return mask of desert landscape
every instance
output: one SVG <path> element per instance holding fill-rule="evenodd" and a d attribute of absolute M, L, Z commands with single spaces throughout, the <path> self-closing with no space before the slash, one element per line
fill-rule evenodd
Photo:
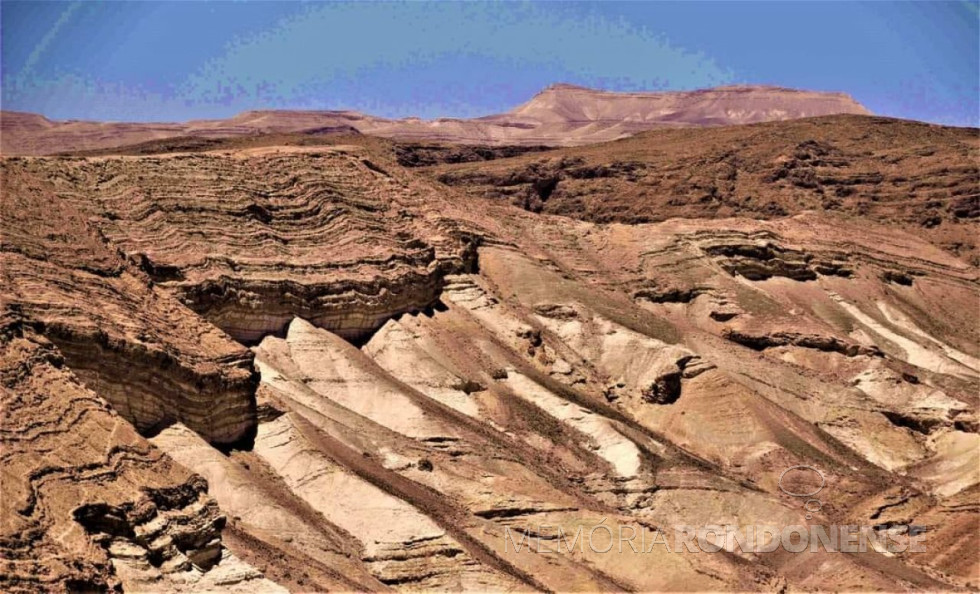
<path fill-rule="evenodd" d="M 278 133 L 333 133 L 354 132 L 407 141 L 416 140 L 475 145 L 567 146 L 601 142 L 627 137 L 634 133 L 659 127 L 693 127 L 742 124 L 844 113 L 869 115 L 869 111 L 845 94 L 811 92 L 776 87 L 744 85 L 683 92 L 614 93 L 565 84 L 553 84 L 507 113 L 468 119 L 448 118 L 425 120 L 414 118 L 390 119 L 352 111 L 317 111 L 273 110 L 244 112 L 226 120 L 204 120 L 181 123 L 111 123 L 84 121 L 53 121 L 33 113 L 5 113 L 1 148 L 4 154 L 37 154 L 106 148 L 176 137 L 219 138 Z"/>
<path fill-rule="evenodd" d="M 980 251 L 980 137 L 978 131 L 875 116 L 847 95 L 763 87 L 729 87 L 682 93 L 614 93 L 556 84 L 506 114 L 475 119 L 393 120 L 350 112 L 271 111 L 179 124 L 55 121 L 29 113 L 2 112 L 0 375 L 2 379 L 0 585 L 2 591 L 244 592 L 415 591 L 976 591 L 980 586 Z M 737 550 L 682 547 L 675 526 L 866 526 L 898 547 Z M 622 543 L 623 527 L 661 540 Z"/>

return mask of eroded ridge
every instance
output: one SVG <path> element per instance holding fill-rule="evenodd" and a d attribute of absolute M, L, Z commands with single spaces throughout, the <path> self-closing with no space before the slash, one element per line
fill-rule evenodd
<path fill-rule="evenodd" d="M 98 230 L 133 263 L 194 310 L 240 341 L 252 344 L 267 334 L 281 334 L 291 318 L 299 316 L 349 339 L 360 339 L 395 314 L 423 309 L 437 300 L 445 273 L 470 267 L 473 254 L 472 236 L 438 220 L 440 200 L 428 186 L 409 183 L 367 158 L 358 147 L 334 147 L 320 151 L 283 153 L 268 151 L 230 156 L 217 154 L 68 161 L 36 160 L 20 166 L 52 180 L 80 210 L 94 217 Z"/>
<path fill-rule="evenodd" d="M 669 127 L 712 126 L 798 118 L 840 113 L 867 114 L 867 109 L 846 94 L 817 92 L 764 86 L 733 86 L 685 92 L 617 93 L 557 83 L 546 88 L 526 102 L 505 113 L 470 119 L 441 118 L 427 121 L 416 118 L 390 119 L 352 111 L 306 111 L 264 110 L 246 111 L 225 120 L 202 120 L 180 123 L 114 123 L 50 120 L 39 114 L 3 111 L 0 125 L 3 135 L 0 147 L 5 154 L 49 154 L 61 151 L 95 150 L 134 144 L 164 146 L 178 142 L 209 146 L 217 139 L 247 137 L 259 134 L 301 133 L 312 136 L 339 134 L 350 135 L 364 134 L 405 140 L 496 145 L 575 145 L 612 140 L 652 128 Z"/>
<path fill-rule="evenodd" d="M 0 587 L 10 592 L 67 591 L 142 590 L 152 583 L 155 590 L 195 589 L 214 585 L 208 572 L 223 564 L 216 573 L 226 572 L 238 561 L 222 547 L 221 532 L 226 520 L 207 493 L 207 482 L 180 466 L 146 441 L 98 395 L 83 385 L 65 365 L 65 359 L 53 344 L 39 335 L 9 313 L 0 320 L 0 389 L 2 408 L 0 439 L 3 497 L 0 506 Z M 257 571 L 239 563 L 238 578 L 232 583 L 251 582 L 250 587 L 270 586 Z"/>
<path fill-rule="evenodd" d="M 254 391 L 257 379 L 251 365 L 252 354 L 185 307 L 123 259 L 98 231 L 88 224 L 86 211 L 75 208 L 59 189 L 20 164 L 4 160 L 0 226 L 2 233 L 2 296 L 6 309 L 17 312 L 21 319 L 55 343 L 73 372 L 141 431 L 148 431 L 176 421 L 184 422 L 211 442 L 228 444 L 247 438 L 255 425 Z"/>
<path fill-rule="evenodd" d="M 980 179 L 975 129 L 945 127 L 894 119 L 840 115 L 738 127 L 652 131 L 618 142 L 544 152 L 531 152 L 511 158 L 468 162 L 446 162 L 427 169 L 436 179 L 478 195 L 496 198 L 535 212 L 557 214 L 600 223 L 642 223 L 664 221 L 673 217 L 715 219 L 739 216 L 772 219 L 814 210 L 828 217 L 842 215 L 908 230 L 975 264 L 980 263 L 974 222 L 980 215 L 980 201 L 976 189 Z"/>

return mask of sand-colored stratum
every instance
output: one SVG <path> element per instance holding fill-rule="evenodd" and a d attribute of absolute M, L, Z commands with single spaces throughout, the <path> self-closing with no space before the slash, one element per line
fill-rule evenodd
<path fill-rule="evenodd" d="M 4 152 L 43 153 L 83 149 L 169 138 L 117 149 L 53 156 L 6 156 L 0 160 L 0 592 L 24 592 L 637 591 L 974 591 L 980 587 L 980 273 L 976 245 L 980 200 L 977 132 L 853 114 L 735 126 L 673 128 L 635 133 L 685 105 L 677 124 L 729 124 L 863 110 L 845 97 L 803 93 L 792 111 L 766 102 L 790 91 L 737 88 L 674 96 L 618 95 L 557 86 L 501 118 L 465 124 L 491 129 L 478 147 L 378 138 L 345 128 L 294 134 L 323 124 L 319 115 L 301 114 L 246 115 L 215 137 L 181 138 L 187 129 L 104 128 L 3 114 Z M 791 550 L 689 550 L 675 527 L 864 526 L 897 546 L 848 553 L 844 542 Z M 569 149 L 514 146 L 568 135 L 570 144 L 622 135 L 630 139 Z M 800 466 L 818 470 L 824 487 L 812 499 L 792 496 L 815 486 Z M 417 130 L 444 127 L 450 140 L 463 123 L 413 123 Z M 594 138 L 563 127 L 588 119 Z"/>

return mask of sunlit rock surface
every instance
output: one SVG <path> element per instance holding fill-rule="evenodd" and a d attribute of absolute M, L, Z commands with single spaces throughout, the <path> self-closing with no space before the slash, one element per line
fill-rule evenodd
<path fill-rule="evenodd" d="M 968 590 L 980 583 L 975 541 L 980 522 L 978 270 L 945 241 L 977 228 L 948 195 L 939 233 L 867 211 L 801 208 L 760 220 L 755 199 L 791 204 L 783 179 L 756 177 L 746 210 L 693 208 L 659 220 L 617 216 L 534 208 L 487 190 L 509 171 L 524 171 L 530 154 L 422 169 L 401 167 L 406 149 L 372 138 L 317 139 L 317 146 L 280 136 L 150 154 L 3 159 L 2 262 L 0 590 L 23 591 L 121 588 L 125 591 L 605 591 Z M 676 526 L 869 525 L 903 540 L 924 529 L 926 552 L 689 553 L 673 530 Z M 618 144 L 546 154 L 561 176 L 547 201 L 600 196 L 650 168 L 589 161 L 623 148 Z M 910 134 L 896 134 L 889 158 L 931 146 L 955 159 L 976 152 L 952 130 Z M 787 124 L 712 130 L 777 154 L 809 127 Z M 662 543 L 607 548 L 597 525 L 662 534 Z M 807 144 L 792 155 L 799 167 L 833 168 L 843 153 Z M 790 494 L 809 486 L 787 468 L 818 468 L 823 484 L 816 510 Z M 977 179 L 976 169 L 950 167 L 944 174 L 917 173 L 954 193 Z M 661 163 L 670 153 L 653 135 L 629 140 L 641 163 Z M 854 123 L 830 119 L 821 141 L 846 145 Z M 903 203 L 910 213 L 933 210 L 921 197 Z M 652 191 L 629 208 L 657 208 Z M 676 146 L 675 174 L 691 155 Z"/>

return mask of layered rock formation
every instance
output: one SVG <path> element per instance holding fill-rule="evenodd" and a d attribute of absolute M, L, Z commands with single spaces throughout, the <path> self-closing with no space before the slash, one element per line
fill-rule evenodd
<path fill-rule="evenodd" d="M 844 113 L 869 114 L 865 108 L 843 93 L 824 93 L 760 86 L 726 87 L 689 92 L 614 93 L 559 83 L 545 89 L 526 103 L 506 113 L 471 119 L 445 118 L 429 121 L 416 118 L 388 119 L 350 111 L 249 111 L 225 120 L 206 120 L 168 124 L 108 123 L 74 121 L 55 122 L 36 114 L 4 111 L 0 120 L 3 154 L 46 154 L 58 152 L 101 149 L 176 137 L 189 137 L 201 139 L 298 132 L 315 135 L 354 132 L 404 140 L 490 145 L 575 145 L 612 140 L 658 127 L 730 125 Z"/>
<path fill-rule="evenodd" d="M 140 590 L 192 591 L 217 585 L 209 571 L 222 561 L 225 571 L 237 562 L 222 545 L 221 531 L 226 519 L 207 493 L 208 484 L 151 446 L 105 400 L 81 383 L 65 365 L 66 359 L 51 342 L 34 332 L 22 319 L 7 312 L 0 321 L 0 390 L 3 419 L 0 435 L 3 495 L 0 507 L 0 585 L 6 592 Z M 224 576 L 226 590 L 277 591 L 253 569 L 237 561 L 238 572 Z"/>
<path fill-rule="evenodd" d="M 282 156 L 267 150 L 237 155 L 181 155 L 138 159 L 72 159 L 20 161 L 10 169 L 49 180 L 53 191 L 65 192 L 70 207 L 94 218 L 94 228 L 149 278 L 239 341 L 251 343 L 270 333 L 281 333 L 293 317 L 304 317 L 347 338 L 356 339 L 377 328 L 391 315 L 426 308 L 438 298 L 443 275 L 472 266 L 474 241 L 450 223 L 437 222 L 440 198 L 429 188 L 411 186 L 364 157 L 359 147 L 329 147 Z"/>
<path fill-rule="evenodd" d="M 107 244 L 104 235 L 88 222 L 90 203 L 77 208 L 48 173 L 34 170 L 29 163 L 4 161 L 0 213 L 0 261 L 2 265 L 4 310 L 14 312 L 27 324 L 54 342 L 75 374 L 143 432 L 180 420 L 214 443 L 228 444 L 248 438 L 255 424 L 254 392 L 256 384 L 249 351 L 181 305 L 169 293 L 153 285 L 142 272 L 126 262 L 116 247 Z"/>
<path fill-rule="evenodd" d="M 398 166 L 405 153 L 385 141 L 351 136 L 310 147 L 279 136 L 197 146 L 175 153 L 3 160 L 3 387 L 2 583 L 11 590 L 120 586 L 125 590 L 477 590 L 627 591 L 947 590 L 976 588 L 980 575 L 972 544 L 979 523 L 980 332 L 964 320 L 980 302 L 978 269 L 934 236 L 908 232 L 902 222 L 867 214 L 794 209 L 774 220 L 725 216 L 722 210 L 677 210 L 690 217 L 640 223 L 608 203 L 611 223 L 529 210 L 491 193 L 497 176 L 539 168 L 559 177 L 551 187 L 532 176 L 517 182 L 558 201 L 573 182 L 611 202 L 616 189 L 654 175 L 647 165 L 587 161 L 590 153 L 496 155 L 488 161 L 418 170 Z M 688 552 L 675 526 L 863 525 L 902 544 L 925 530 L 927 552 L 818 550 L 733 553 Z M 825 122 L 703 131 L 705 148 L 729 134 L 735 164 L 782 151 Z M 893 134 L 951 154 L 975 150 L 954 130 L 919 130 L 888 123 Z M 785 472 L 797 466 L 819 469 L 824 484 L 815 509 L 794 496 L 807 482 Z M 595 526 L 660 535 L 662 544 L 609 545 Z M 969 185 L 973 171 L 951 164 L 938 183 L 952 193 Z M 767 174 L 754 170 L 757 195 L 783 196 L 785 178 Z M 956 225 L 976 231 L 969 216 Z"/>
<path fill-rule="evenodd" d="M 889 223 L 920 235 L 977 265 L 975 222 L 980 212 L 977 130 L 942 127 L 915 122 L 853 116 L 836 116 L 787 122 L 701 130 L 660 130 L 618 142 L 543 153 L 527 153 L 516 158 L 435 166 L 426 170 L 439 180 L 478 195 L 499 198 L 532 211 L 563 215 L 600 223 L 637 223 L 662 221 L 673 217 L 712 218 L 744 215 L 759 218 L 779 218 L 809 210 Z"/>

